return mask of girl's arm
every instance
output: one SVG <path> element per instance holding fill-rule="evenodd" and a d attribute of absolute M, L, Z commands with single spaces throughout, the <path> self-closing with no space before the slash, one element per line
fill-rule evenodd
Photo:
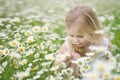
<path fill-rule="evenodd" d="M 66 52 L 67 50 L 65 41 L 60 48 L 60 51 L 59 49 L 58 54 L 62 54 Z"/>
<path fill-rule="evenodd" d="M 59 49 L 58 54 L 61 54 L 66 55 L 64 54 L 68 51 L 66 47 L 66 43 L 64 42 L 60 48 L 60 51 Z M 71 54 L 68 58 L 68 55 L 65 60 L 62 62 L 68 63 L 68 62 L 71 58 L 72 57 Z M 57 62 L 56 60 L 55 65 L 61 65 L 59 63 L 61 62 Z M 68 54 L 69 54 L 69 53 L 68 52 Z"/>
<path fill-rule="evenodd" d="M 73 68 L 74 71 L 73 74 L 76 78 L 79 74 L 79 69 L 77 65 L 78 64 L 71 63 L 70 60 L 75 60 L 81 57 L 80 56 L 79 54 L 74 52 L 69 52 L 71 53 L 67 53 L 71 55 L 70 57 L 66 57 L 66 59 L 62 62 L 65 62 L 67 67 L 69 67 Z M 68 52 L 67 48 L 66 47 L 66 43 L 64 42 L 62 46 L 61 45 L 59 52 L 58 50 L 58 54 L 63 54 L 64 56 L 64 53 Z M 60 65 L 60 62 L 56 62 L 56 66 Z M 60 71 L 64 68 L 59 68 L 58 71 Z"/>
<path fill-rule="evenodd" d="M 72 52 L 68 51 L 66 47 L 66 43 L 64 42 L 62 46 L 61 45 L 59 52 L 58 50 L 58 54 L 63 54 L 63 56 L 65 52 L 66 53 L 70 55 L 69 57 L 67 56 L 65 61 L 71 60 L 75 60 L 81 57 L 80 54 L 76 53 L 77 52 Z"/>

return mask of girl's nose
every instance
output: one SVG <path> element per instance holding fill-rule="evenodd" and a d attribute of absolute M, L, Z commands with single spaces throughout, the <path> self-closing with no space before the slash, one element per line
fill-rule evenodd
<path fill-rule="evenodd" d="M 78 39 L 76 38 L 74 38 L 74 44 L 77 44 L 78 43 Z"/>

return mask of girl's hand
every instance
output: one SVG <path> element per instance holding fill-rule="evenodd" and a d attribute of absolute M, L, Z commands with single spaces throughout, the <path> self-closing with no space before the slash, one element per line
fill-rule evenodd
<path fill-rule="evenodd" d="M 64 61 L 67 62 L 71 60 L 72 58 L 72 54 L 71 53 L 67 53 L 66 58 Z"/>
<path fill-rule="evenodd" d="M 79 53 L 73 52 L 72 54 L 71 52 L 72 58 L 72 60 L 75 60 L 81 57 Z"/>
<path fill-rule="evenodd" d="M 75 60 L 81 57 L 78 53 L 74 52 L 65 52 L 67 53 L 62 55 L 66 55 L 66 58 L 62 61 L 64 62 L 69 65 L 70 65 L 71 61 L 71 60 Z"/>
<path fill-rule="evenodd" d="M 79 53 L 73 52 L 69 53 L 66 53 L 69 55 L 67 55 L 65 60 L 63 61 L 67 62 L 71 60 L 75 60 L 81 57 Z"/>

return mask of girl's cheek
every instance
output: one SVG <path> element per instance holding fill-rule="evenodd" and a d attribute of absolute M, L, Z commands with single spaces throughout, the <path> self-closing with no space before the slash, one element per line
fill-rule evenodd
<path fill-rule="evenodd" d="M 78 41 L 80 42 L 84 41 L 83 40 L 79 38 Z"/>
<path fill-rule="evenodd" d="M 73 38 L 69 38 L 69 39 L 73 44 Z"/>
<path fill-rule="evenodd" d="M 81 39 L 81 42 L 85 42 L 85 40 L 83 39 Z"/>
<path fill-rule="evenodd" d="M 85 42 L 86 40 L 83 38 L 79 38 L 80 43 L 81 42 Z"/>

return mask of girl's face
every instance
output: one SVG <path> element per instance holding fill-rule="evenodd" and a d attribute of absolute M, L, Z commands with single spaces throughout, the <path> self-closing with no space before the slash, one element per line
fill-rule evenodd
<path fill-rule="evenodd" d="M 71 44 L 74 44 L 78 46 L 78 47 L 82 47 L 81 48 L 86 46 L 90 44 L 89 43 L 88 40 L 85 39 L 85 35 L 84 34 L 80 34 L 80 33 L 77 28 L 71 28 L 67 30 L 67 31 L 69 38 L 67 39 L 71 40 L 69 41 L 73 43 Z M 79 33 L 78 34 L 78 32 L 79 32 Z"/>

